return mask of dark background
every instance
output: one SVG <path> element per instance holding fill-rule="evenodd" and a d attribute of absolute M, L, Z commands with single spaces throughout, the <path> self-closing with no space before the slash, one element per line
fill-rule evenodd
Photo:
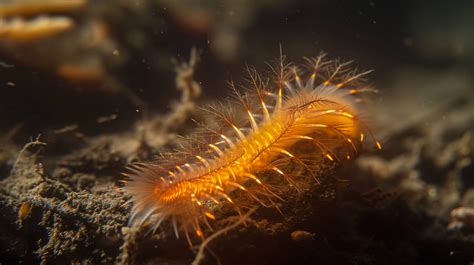
<path fill-rule="evenodd" d="M 356 65 L 363 69 L 376 69 L 370 78 L 379 90 L 386 91 L 399 70 L 409 67 L 442 70 L 460 66 L 471 69 L 473 64 L 474 19 L 471 14 L 474 9 L 472 1 L 324 1 L 289 1 L 263 2 L 237 31 L 238 38 L 233 55 L 223 59 L 212 47 L 214 41 L 211 30 L 226 22 L 226 12 L 233 11 L 223 0 L 213 4 L 201 5 L 197 4 L 188 8 L 204 8 L 210 17 L 216 16 L 204 30 L 195 30 L 183 25 L 165 4 L 148 3 L 149 7 L 140 13 L 127 11 L 126 7 L 116 7 L 122 11 L 112 15 L 102 11 L 98 16 L 108 23 L 110 37 L 128 54 L 120 64 L 103 59 L 106 71 L 122 85 L 133 91 L 153 113 L 166 111 L 171 101 L 179 95 L 174 86 L 174 76 L 172 58 L 187 59 L 192 46 L 201 50 L 201 62 L 198 67 L 196 79 L 202 82 L 204 94 L 202 99 L 211 99 L 228 94 L 228 80 L 240 80 L 245 73 L 245 65 L 251 65 L 262 71 L 268 70 L 265 63 L 278 58 L 280 45 L 290 61 L 299 60 L 304 56 L 315 56 L 321 51 L 328 53 L 330 57 L 356 61 Z M 95 87 L 72 83 L 58 77 L 48 69 L 48 60 L 55 58 L 56 51 L 46 47 L 41 49 L 35 54 L 25 52 L 28 48 L 0 49 L 2 61 L 16 66 L 12 68 L 1 68 L 0 76 L 0 111 L 1 131 L 5 132 L 21 123 L 20 141 L 50 129 L 60 128 L 68 124 L 79 124 L 85 133 L 93 134 L 126 127 L 131 119 L 135 119 L 141 115 L 127 97 L 120 94 L 103 92 L 99 85 Z M 95 122 L 96 117 L 118 113 L 118 119 L 106 128 L 98 128 Z M 140 31 L 145 37 L 141 45 L 131 45 L 134 31 Z M 90 19 L 83 14 L 74 14 L 80 24 Z M 43 60 L 44 68 L 34 64 L 39 60 Z M 88 4 L 87 10 L 95 8 L 93 4 Z M 8 86 L 7 82 L 13 82 L 15 86 Z M 110 11 L 114 8 L 109 2 Z"/>

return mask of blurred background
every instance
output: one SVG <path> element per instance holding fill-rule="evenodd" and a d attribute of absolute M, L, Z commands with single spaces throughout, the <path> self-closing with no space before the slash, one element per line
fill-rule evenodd
<path fill-rule="evenodd" d="M 376 70 L 369 78 L 382 93 L 378 100 L 383 101 L 396 90 L 406 89 L 408 99 L 415 99 L 414 105 L 430 104 L 437 93 L 439 81 L 444 85 L 441 90 L 452 95 L 459 87 L 470 86 L 474 55 L 474 3 L 470 1 L 405 1 L 367 0 L 345 1 L 232 0 L 226 1 L 110 0 L 102 1 L 74 0 L 66 1 L 44 0 L 2 0 L 0 7 L 0 116 L 2 132 L 21 125 L 18 135 L 29 136 L 74 123 L 90 134 L 99 133 L 95 118 L 103 116 L 117 115 L 115 121 L 106 126 L 118 128 L 141 115 L 136 108 L 146 108 L 153 112 L 165 112 L 179 93 L 175 88 L 173 59 L 188 60 L 191 48 L 195 47 L 202 53 L 195 79 L 201 82 L 204 100 L 227 95 L 229 80 L 240 80 L 245 73 L 246 64 L 263 71 L 267 70 L 265 63 L 278 58 L 280 45 L 290 61 L 299 60 L 304 56 L 315 56 L 322 50 L 332 57 L 355 61 L 360 68 Z M 427 86 L 431 87 L 428 93 L 418 91 Z M 406 103 L 398 101 L 399 106 Z"/>

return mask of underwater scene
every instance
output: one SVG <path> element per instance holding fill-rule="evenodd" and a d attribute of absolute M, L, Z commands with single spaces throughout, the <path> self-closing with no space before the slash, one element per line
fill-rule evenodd
<path fill-rule="evenodd" d="M 0 0 L 0 264 L 338 264 L 430 264 L 474 265 L 474 1 L 464 0 L 445 1 L 345 0 Z"/>

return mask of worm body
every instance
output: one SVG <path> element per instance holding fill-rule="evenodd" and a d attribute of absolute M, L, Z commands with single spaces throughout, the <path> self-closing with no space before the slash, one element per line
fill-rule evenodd
<path fill-rule="evenodd" d="M 242 94 L 234 88 L 238 108 L 234 109 L 229 105 L 223 105 L 206 110 L 216 118 L 217 126 L 204 126 L 205 136 L 191 140 L 190 147 L 162 157 L 158 160 L 131 166 L 124 189 L 132 198 L 133 205 L 131 221 L 133 224 L 152 223 L 152 228 L 156 229 L 163 220 L 170 219 L 177 237 L 183 231 L 190 242 L 189 236 L 192 232 L 199 237 L 204 237 L 203 227 L 211 226 L 210 222 L 215 219 L 214 205 L 229 203 L 239 212 L 239 206 L 234 201 L 235 191 L 248 195 L 255 203 L 269 206 L 268 202 L 280 198 L 265 181 L 269 178 L 280 178 L 293 186 L 295 177 L 310 177 L 311 171 L 310 162 L 312 158 L 319 157 L 332 161 L 339 161 L 352 158 L 357 152 L 357 148 L 364 139 L 364 134 L 370 133 L 360 118 L 357 94 L 369 90 L 361 80 L 368 72 L 359 73 L 350 69 L 349 64 L 326 60 L 324 54 L 312 59 L 307 59 L 307 64 L 302 66 L 284 64 L 282 59 L 278 67 L 273 68 L 273 77 L 265 80 L 253 70 L 249 71 L 251 88 Z M 306 169 L 306 174 L 294 174 L 288 164 Z M 380 144 L 375 140 L 376 145 L 380 148 Z"/>

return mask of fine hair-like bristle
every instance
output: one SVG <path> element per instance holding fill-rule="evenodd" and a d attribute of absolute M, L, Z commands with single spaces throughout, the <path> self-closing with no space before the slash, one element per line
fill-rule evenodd
<path fill-rule="evenodd" d="M 154 231 L 166 218 L 172 221 L 177 238 L 182 231 L 190 243 L 190 232 L 202 238 L 204 234 L 202 227 L 210 227 L 209 221 L 216 218 L 211 209 L 212 204 L 230 203 L 239 212 L 239 206 L 234 203 L 234 190 L 241 190 L 258 204 L 269 206 L 268 202 L 279 197 L 268 186 L 262 176 L 267 175 L 279 178 L 292 184 L 297 176 L 284 166 L 291 163 L 296 166 L 307 167 L 308 157 L 320 157 L 332 161 L 340 161 L 351 158 L 356 154 L 358 146 L 364 139 L 364 133 L 370 132 L 360 118 L 357 93 L 372 90 L 364 84 L 362 77 L 371 71 L 359 72 L 351 69 L 350 64 L 327 60 L 323 54 L 315 58 L 306 59 L 306 64 L 301 66 L 285 64 L 282 57 L 278 66 L 272 67 L 273 77 L 268 79 L 261 77 L 255 70 L 249 69 L 251 87 L 242 93 L 232 85 L 239 108 L 232 108 L 230 104 L 207 108 L 206 111 L 216 118 L 217 126 L 203 126 L 206 131 L 204 137 L 192 139 L 189 146 L 173 153 L 164 155 L 155 161 L 135 164 L 129 167 L 124 190 L 130 195 L 133 206 L 130 221 L 132 225 L 140 225 L 146 222 L 150 223 Z M 315 148 L 295 148 L 300 143 L 307 143 Z M 375 141 L 377 147 L 381 148 L 380 143 Z"/>

